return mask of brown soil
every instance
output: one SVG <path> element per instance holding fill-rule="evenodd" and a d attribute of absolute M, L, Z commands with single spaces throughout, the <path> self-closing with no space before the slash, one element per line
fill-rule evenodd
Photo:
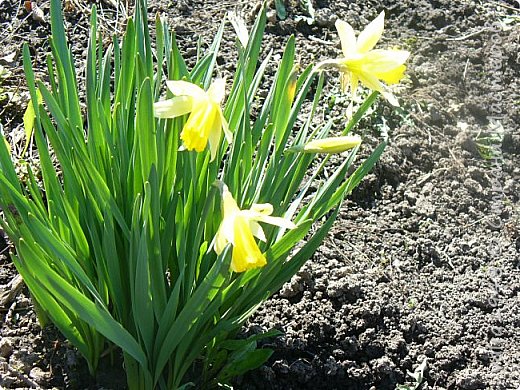
<path fill-rule="evenodd" d="M 360 28 L 384 9 L 388 18 L 383 46 L 403 45 L 412 52 L 407 80 L 399 93 L 403 108 L 395 112 L 383 101 L 357 131 L 364 134 L 367 154 L 381 133 L 388 132 L 391 142 L 376 168 L 345 203 L 333 231 L 309 263 L 289 283 L 262 306 L 244 328 L 245 335 L 278 328 L 284 335 L 264 343 L 276 352 L 264 366 L 236 380 L 236 389 L 390 389 L 413 380 L 409 374 L 427 358 L 422 389 L 520 389 L 520 208 L 519 204 L 520 106 L 520 11 L 518 1 L 421 0 L 313 1 L 317 17 L 308 25 L 298 1 L 287 1 L 287 20 L 279 21 L 271 15 L 264 46 L 279 54 L 288 35 L 295 34 L 302 66 L 340 54 L 333 22 L 339 17 Z M 97 378 L 90 378 L 80 357 L 52 327 L 40 330 L 27 291 L 22 288 L 0 307 L 0 388 L 123 388 L 124 376 L 117 364 L 100 372 Z M 11 74 L 0 79 L 0 122 L 15 151 L 23 149 L 23 109 L 28 99 L 21 66 L 20 42 L 28 42 L 38 67 L 43 68 L 49 31 L 48 21 L 34 20 L 20 0 L 0 1 L 0 62 Z M 169 3 L 150 0 L 151 11 L 167 14 L 187 58 L 195 58 L 198 37 L 207 45 L 226 12 L 233 9 L 243 13 L 250 24 L 260 3 L 177 0 Z M 88 3 L 68 0 L 67 26 L 77 61 L 82 58 L 87 40 Z M 107 37 L 124 29 L 125 7 L 117 11 L 105 0 L 96 2 L 101 9 L 101 27 Z M 334 77 L 327 80 L 328 107 L 321 115 L 333 118 L 339 126 L 343 123 L 346 103 L 339 97 Z M 7 255 L 7 243 L 0 239 L 0 298 L 12 289 L 16 272 Z M 229 26 L 219 62 L 221 73 L 230 73 L 235 56 L 233 31 Z M 37 2 L 48 20 L 48 2 Z"/>

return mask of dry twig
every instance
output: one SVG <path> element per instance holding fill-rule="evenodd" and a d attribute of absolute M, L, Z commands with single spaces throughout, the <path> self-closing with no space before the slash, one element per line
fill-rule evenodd
<path fill-rule="evenodd" d="M 4 310 L 9 307 L 10 303 L 15 299 L 21 289 L 23 285 L 23 281 L 21 276 L 17 275 L 16 277 L 11 280 L 8 284 L 4 286 L 2 290 L 0 290 L 0 310 Z"/>

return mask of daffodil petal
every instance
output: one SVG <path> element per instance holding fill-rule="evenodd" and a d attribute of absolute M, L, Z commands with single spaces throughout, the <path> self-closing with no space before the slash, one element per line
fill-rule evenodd
<path fill-rule="evenodd" d="M 372 90 L 379 91 L 383 96 L 390 104 L 394 106 L 399 107 L 399 103 L 395 96 L 390 92 L 386 86 L 381 83 L 375 75 L 370 75 L 364 74 L 359 76 L 362 83 Z"/>
<path fill-rule="evenodd" d="M 253 204 L 250 209 L 252 211 L 257 213 L 261 215 L 271 215 L 273 211 L 273 206 L 269 203 L 265 203 L 261 204 Z"/>
<path fill-rule="evenodd" d="M 263 216 L 257 221 L 267 223 L 272 225 L 287 229 L 294 229 L 296 226 L 293 222 L 285 218 L 281 217 L 265 216 Z"/>
<path fill-rule="evenodd" d="M 372 90 L 381 92 L 381 93 L 385 91 L 383 84 L 380 82 L 376 76 L 371 74 L 365 73 L 359 73 L 358 76 L 361 82 L 367 87 Z"/>
<path fill-rule="evenodd" d="M 381 91 L 381 93 L 386 100 L 392 105 L 396 107 L 399 107 L 400 105 L 397 99 L 392 93 L 387 90 L 383 90 L 385 91 Z"/>
<path fill-rule="evenodd" d="M 219 110 L 220 120 L 221 118 L 222 129 L 224 133 L 226 139 L 229 145 L 230 144 L 231 144 L 233 140 L 233 135 L 229 128 L 229 125 L 222 112 L 222 110 Z"/>
<path fill-rule="evenodd" d="M 224 185 L 222 193 L 223 214 L 225 215 L 229 215 L 234 214 L 240 212 L 240 210 L 238 206 L 231 193 L 226 185 Z"/>
<path fill-rule="evenodd" d="M 336 29 L 337 29 L 341 44 L 342 52 L 345 57 L 347 57 L 353 53 L 357 52 L 356 45 L 356 40 L 355 33 L 351 25 L 344 21 L 338 19 L 335 24 Z"/>
<path fill-rule="evenodd" d="M 224 184 L 222 194 L 222 207 L 223 219 L 215 236 L 214 247 L 217 254 L 220 254 L 228 243 L 234 244 L 234 227 L 235 219 L 240 210 L 237 204 L 227 186 Z"/>
<path fill-rule="evenodd" d="M 369 88 L 373 90 L 379 91 L 383 96 L 390 104 L 394 106 L 399 107 L 399 103 L 395 96 L 390 92 L 386 86 L 381 83 L 375 75 L 367 74 L 360 74 L 359 76 L 362 83 Z"/>
<path fill-rule="evenodd" d="M 219 78 L 215 79 L 209 88 L 207 92 L 208 95 L 212 101 L 219 104 L 224 100 L 225 94 L 225 79 Z"/>
<path fill-rule="evenodd" d="M 154 103 L 154 116 L 161 118 L 173 118 L 184 115 L 188 113 L 192 110 L 192 101 L 191 97 L 187 96 L 176 96 L 174 98 Z"/>
<path fill-rule="evenodd" d="M 214 246 L 215 252 L 219 255 L 222 253 L 225 248 L 225 247 L 230 241 L 229 242 L 225 236 L 224 231 L 224 230 L 221 225 L 215 237 Z"/>
<path fill-rule="evenodd" d="M 247 218 L 251 220 L 265 223 L 289 229 L 295 228 L 296 226 L 293 222 L 285 218 L 281 217 L 276 217 L 270 216 L 273 211 L 273 206 L 268 203 L 263 204 L 253 204 L 250 210 L 241 210 L 240 213 Z"/>
<path fill-rule="evenodd" d="M 261 226 L 258 222 L 254 221 L 250 221 L 250 223 L 249 225 L 251 229 L 252 234 L 261 241 L 266 242 L 266 237 L 262 227 Z"/>
<path fill-rule="evenodd" d="M 167 86 L 172 93 L 177 96 L 181 96 L 183 95 L 190 96 L 197 99 L 204 99 L 207 93 L 203 89 L 196 85 L 192 83 L 186 81 L 180 80 L 167 80 L 166 82 Z"/>
<path fill-rule="evenodd" d="M 223 221 L 222 228 L 222 233 L 225 239 L 229 242 L 233 244 L 234 244 L 234 228 L 235 218 L 237 214 L 233 214 L 229 216 Z"/>
<path fill-rule="evenodd" d="M 235 218 L 237 214 L 234 213 L 225 215 L 215 236 L 214 244 L 215 252 L 218 254 L 220 254 L 228 243 L 234 244 L 235 241 L 234 236 L 234 228 Z"/>
<path fill-rule="evenodd" d="M 356 47 L 358 52 L 363 53 L 370 51 L 374 47 L 381 37 L 384 29 L 384 19 L 385 15 L 383 10 L 374 20 L 367 25 L 363 31 L 359 34 Z"/>
<path fill-rule="evenodd" d="M 410 54 L 408 51 L 400 50 L 374 50 L 365 54 L 360 62 L 361 62 L 364 71 L 374 73 L 380 73 L 389 72 L 396 68 L 397 68 L 404 64 L 408 58 Z"/>

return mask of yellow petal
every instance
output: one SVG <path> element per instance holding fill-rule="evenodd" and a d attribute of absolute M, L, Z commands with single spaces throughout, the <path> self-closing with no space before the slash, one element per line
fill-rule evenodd
<path fill-rule="evenodd" d="M 226 245 L 230 242 L 226 237 L 224 223 L 222 223 L 217 232 L 214 243 L 215 252 L 219 255 L 222 253 L 225 248 Z"/>
<path fill-rule="evenodd" d="M 223 218 L 216 235 L 214 244 L 216 253 L 220 254 L 228 243 L 234 244 L 234 228 L 235 218 L 240 211 L 238 206 L 227 186 L 224 184 L 222 192 L 222 210 Z"/>
<path fill-rule="evenodd" d="M 215 242 L 214 242 L 216 254 L 220 254 L 224 250 L 225 246 L 229 243 L 234 244 L 235 241 L 234 236 L 234 230 L 235 218 L 237 214 L 232 214 L 224 217 L 219 228 L 215 237 Z"/>
<path fill-rule="evenodd" d="M 356 47 L 358 52 L 363 53 L 370 51 L 376 44 L 379 40 L 381 36 L 384 29 L 384 10 L 374 20 L 367 25 L 363 31 L 359 34 Z"/>
<path fill-rule="evenodd" d="M 186 96 L 190 96 L 196 99 L 200 99 L 205 97 L 206 93 L 203 89 L 196 85 L 192 83 L 186 81 L 180 80 L 168 80 L 166 82 L 167 86 L 174 95 L 179 96 L 185 95 Z"/>
<path fill-rule="evenodd" d="M 262 217 L 258 219 L 258 221 L 281 227 L 287 229 L 294 229 L 296 226 L 293 222 L 285 218 L 281 217 L 265 216 L 260 216 Z"/>
<path fill-rule="evenodd" d="M 252 205 L 250 210 L 261 215 L 271 215 L 273 211 L 273 206 L 269 203 L 264 203 L 262 204 L 254 204 Z"/>
<path fill-rule="evenodd" d="M 375 75 L 361 72 L 358 75 L 360 82 L 370 89 L 374 91 L 384 92 L 385 90 L 384 86 L 383 85 L 378 79 Z"/>
<path fill-rule="evenodd" d="M 281 217 L 274 217 L 269 215 L 273 213 L 273 206 L 268 203 L 264 204 L 253 204 L 250 210 L 241 210 L 241 214 L 251 221 L 256 221 L 266 223 L 288 229 L 292 229 L 297 226 L 291 221 L 285 218 Z M 257 238 L 262 238 L 257 235 L 253 233 Z"/>
<path fill-rule="evenodd" d="M 336 29 L 337 29 L 341 44 L 342 52 L 345 57 L 349 56 L 357 51 L 355 33 L 351 25 L 346 22 L 341 20 L 337 20 L 335 24 Z"/>
<path fill-rule="evenodd" d="M 225 79 L 219 78 L 215 79 L 209 88 L 207 92 L 208 95 L 212 101 L 219 104 L 224 100 L 225 94 Z"/>
<path fill-rule="evenodd" d="M 237 204 L 227 186 L 224 183 L 222 194 L 222 209 L 224 217 L 225 218 L 229 216 L 237 213 L 241 211 L 240 210 Z"/>
<path fill-rule="evenodd" d="M 360 73 L 359 77 L 362 83 L 369 88 L 376 91 L 379 91 L 388 102 L 392 105 L 398 107 L 399 103 L 393 94 L 389 91 L 387 87 L 380 82 L 376 75 Z"/>
<path fill-rule="evenodd" d="M 192 110 L 192 98 L 188 96 L 176 96 L 174 98 L 154 103 L 154 116 L 161 118 L 173 118 L 184 115 L 188 113 Z"/>
<path fill-rule="evenodd" d="M 249 224 L 253 236 L 264 242 L 266 242 L 266 237 L 262 227 L 261 226 L 258 222 L 251 220 L 250 219 Z"/>
<path fill-rule="evenodd" d="M 361 137 L 354 135 L 356 136 L 351 136 L 333 137 L 314 140 L 308 143 L 304 147 L 304 152 L 311 153 L 340 153 L 353 148 L 357 146 L 361 143 Z"/>
<path fill-rule="evenodd" d="M 390 92 L 386 90 L 385 90 L 381 92 L 381 93 L 386 100 L 392 105 L 396 107 L 399 107 L 400 105 L 396 97 Z"/>
<path fill-rule="evenodd" d="M 240 215 L 235 218 L 234 231 L 234 236 L 235 240 L 232 254 L 231 269 L 235 272 L 244 272 L 248 270 L 264 266 L 267 264 L 266 258 L 261 252 L 255 241 L 249 226 L 247 219 Z"/>
<path fill-rule="evenodd" d="M 400 50 L 373 50 L 363 56 L 358 62 L 363 70 L 363 71 L 373 73 L 381 73 L 388 72 L 404 64 L 408 58 L 410 54 L 408 51 Z"/>

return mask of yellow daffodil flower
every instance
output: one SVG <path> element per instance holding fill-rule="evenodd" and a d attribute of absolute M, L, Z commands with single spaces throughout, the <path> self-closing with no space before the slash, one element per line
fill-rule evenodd
<path fill-rule="evenodd" d="M 341 153 L 348 150 L 360 145 L 361 141 L 361 137 L 356 135 L 346 136 L 334 137 L 319 139 L 314 140 L 304 145 L 303 152 L 310 153 Z"/>
<path fill-rule="evenodd" d="M 211 155 L 211 160 L 214 160 L 220 143 L 221 133 L 223 130 L 229 144 L 232 142 L 232 134 L 229 129 L 228 124 L 223 115 L 220 105 L 224 98 L 225 94 L 225 81 L 222 79 L 216 79 L 211 85 L 207 91 L 192 83 L 184 81 L 167 81 L 166 83 L 171 92 L 175 95 L 172 99 L 156 102 L 154 105 L 155 116 L 162 118 L 173 118 L 190 113 L 190 114 L 181 132 L 180 137 L 186 149 L 201 152 L 205 149 L 208 142 Z"/>
<path fill-rule="evenodd" d="M 389 90 L 388 85 L 397 83 L 403 78 L 406 68 L 404 64 L 410 53 L 404 50 L 393 50 L 373 49 L 382 35 L 384 28 L 384 10 L 379 16 L 366 26 L 356 39 L 355 32 L 351 25 L 344 21 L 338 19 L 335 24 L 341 43 L 343 57 L 335 60 L 324 61 L 321 65 L 336 67 L 341 73 L 340 80 L 344 91 L 350 88 L 352 95 L 355 95 L 359 82 L 371 89 L 380 92 L 392 105 L 399 106 L 398 101 Z"/>
<path fill-rule="evenodd" d="M 267 263 L 265 256 L 260 250 L 254 238 L 255 237 L 265 242 L 266 240 L 265 234 L 259 222 L 267 223 L 289 229 L 295 228 L 295 224 L 284 218 L 271 216 L 273 209 L 272 204 L 253 204 L 250 210 L 241 210 L 226 186 L 224 184 L 222 194 L 222 199 L 223 219 L 215 237 L 214 246 L 215 252 L 218 254 L 222 253 L 227 244 L 231 243 L 233 247 L 232 251 L 231 270 L 235 272 L 244 272 L 248 270 L 265 266 Z"/>

